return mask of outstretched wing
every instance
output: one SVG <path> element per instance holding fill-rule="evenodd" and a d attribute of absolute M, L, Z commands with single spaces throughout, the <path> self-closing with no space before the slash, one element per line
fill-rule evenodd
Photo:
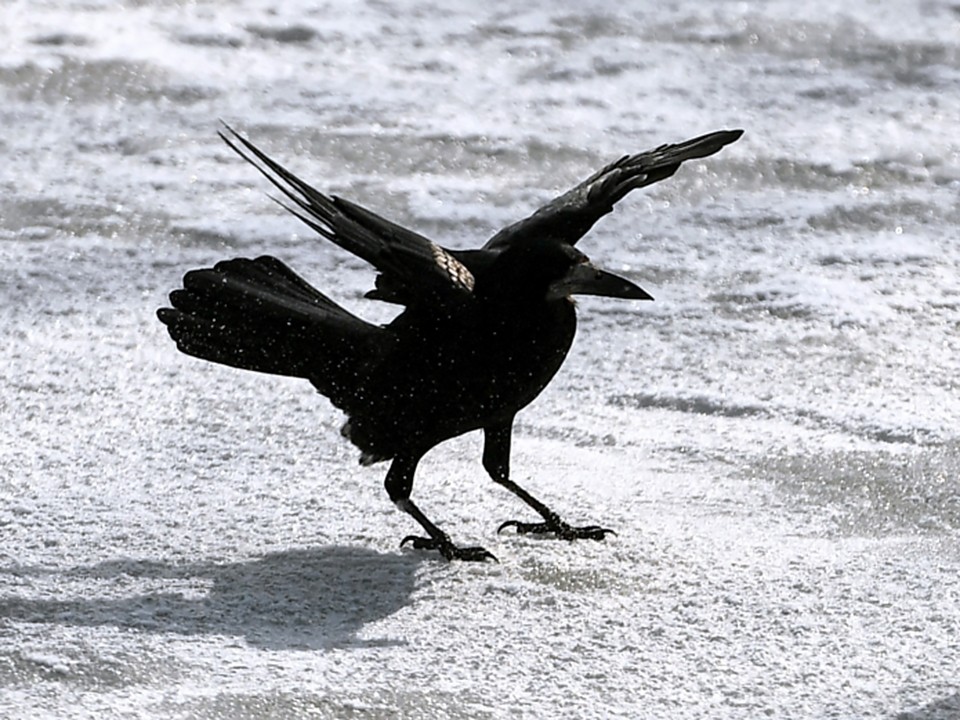
<path fill-rule="evenodd" d="M 488 249 L 502 248 L 526 237 L 547 236 L 573 245 L 602 217 L 612 211 L 615 204 L 631 191 L 672 176 L 683 162 L 712 155 L 741 136 L 742 130 L 713 132 L 678 144 L 666 144 L 649 151 L 624 157 L 606 166 L 566 193 L 556 198 L 529 217 L 504 228 L 491 238 L 484 247 Z"/>
<path fill-rule="evenodd" d="M 322 236 L 373 265 L 381 274 L 377 279 L 377 289 L 368 293 L 368 297 L 407 304 L 419 298 L 439 294 L 445 296 L 470 296 L 474 286 L 474 278 L 470 271 L 449 252 L 421 235 L 389 221 L 360 206 L 338 197 L 321 193 L 275 161 L 229 126 L 225 125 L 228 134 L 219 133 L 227 145 L 255 167 L 292 202 L 293 207 L 277 200 L 281 205 Z"/>

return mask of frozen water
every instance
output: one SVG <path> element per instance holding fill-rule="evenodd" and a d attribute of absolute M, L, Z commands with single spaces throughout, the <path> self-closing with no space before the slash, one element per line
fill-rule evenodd
<path fill-rule="evenodd" d="M 8 0 L 0 8 L 0 316 L 5 336 L 0 357 L 0 718 L 496 718 L 515 717 L 948 719 L 960 717 L 960 234 L 960 5 L 949 0 L 822 2 L 525 3 L 405 2 Z M 453 248 L 474 245 L 616 156 L 723 127 L 747 129 L 741 142 L 624 201 L 580 246 L 599 263 L 636 280 L 658 299 L 639 304 L 584 298 L 577 344 L 555 383 L 520 418 L 513 463 L 517 479 L 573 521 L 602 521 L 620 533 L 604 542 L 571 544 L 493 534 L 498 522 L 528 512 L 485 478 L 475 435 L 440 446 L 425 459 L 414 495 L 460 542 L 484 544 L 501 565 L 451 565 L 396 545 L 413 528 L 382 493 L 383 465 L 363 469 L 338 434 L 341 416 L 305 384 L 208 365 L 178 354 L 153 314 L 187 269 L 237 255 L 275 253 L 344 304 L 371 319 L 389 319 L 391 309 L 360 300 L 373 276 L 361 262 L 320 241 L 266 199 L 266 184 L 215 137 L 222 117 L 322 188 L 350 197 Z"/>

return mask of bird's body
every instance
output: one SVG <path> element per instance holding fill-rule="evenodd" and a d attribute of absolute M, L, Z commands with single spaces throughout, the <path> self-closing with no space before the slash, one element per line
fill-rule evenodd
<path fill-rule="evenodd" d="M 407 538 L 417 547 L 438 549 L 445 557 L 475 560 L 493 557 L 481 548 L 458 548 L 410 500 L 414 471 L 423 454 L 445 440 L 481 428 L 485 434 L 483 462 L 491 477 L 540 512 L 543 523 L 505 522 L 523 532 L 551 532 L 563 538 L 602 538 L 610 531 L 600 527 L 573 528 L 509 479 L 510 436 L 515 415 L 542 391 L 560 368 L 576 332 L 576 314 L 571 295 L 581 293 L 650 300 L 650 296 L 631 282 L 594 268 L 573 244 L 628 191 L 671 175 L 684 160 L 710 155 L 739 137 L 740 131 L 717 133 L 616 161 L 526 219 L 504 229 L 479 250 L 449 251 L 348 201 L 319 193 L 235 133 L 223 139 L 271 180 L 296 206 L 288 209 L 323 236 L 372 263 L 381 272 L 369 297 L 403 305 L 404 309 L 388 326 L 371 325 L 336 304 L 274 257 L 229 260 L 184 276 L 184 288 L 171 293 L 171 307 L 158 313 L 183 352 L 233 367 L 305 378 L 348 415 L 342 433 L 361 450 L 361 462 L 392 461 L 385 485 L 391 498 L 423 526 L 428 538 Z"/>
<path fill-rule="evenodd" d="M 558 370 L 572 343 L 577 322 L 572 301 L 565 299 L 532 307 L 504 304 L 502 314 L 471 303 L 449 308 L 441 318 L 408 309 L 386 328 L 377 361 L 365 383 L 364 402 L 355 406 L 344 434 L 371 459 L 389 459 L 409 447 L 422 447 L 424 452 L 443 441 L 464 433 L 508 421 L 540 393 Z"/>

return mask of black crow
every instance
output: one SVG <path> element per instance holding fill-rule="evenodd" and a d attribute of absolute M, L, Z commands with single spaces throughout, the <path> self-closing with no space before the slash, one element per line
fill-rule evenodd
<path fill-rule="evenodd" d="M 613 531 L 600 526 L 573 527 L 509 478 L 511 432 L 515 416 L 545 388 L 561 365 L 575 336 L 576 316 L 572 295 L 585 294 L 640 300 L 653 299 L 635 283 L 594 267 L 574 244 L 628 192 L 672 176 L 683 162 L 712 155 L 741 136 L 741 130 L 715 132 L 616 160 L 526 218 L 499 231 L 478 250 L 449 250 L 350 201 L 317 191 L 227 126 L 221 139 L 271 181 L 288 198 L 284 206 L 318 234 L 373 265 L 379 273 L 368 297 L 404 306 L 402 312 L 386 326 L 370 324 L 341 307 L 274 257 L 238 258 L 188 272 L 158 315 L 181 351 L 203 359 L 243 369 L 307 379 L 348 416 L 341 433 L 361 450 L 361 464 L 391 460 L 385 483 L 390 499 L 419 523 L 428 537 L 408 536 L 400 543 L 437 551 L 449 559 L 482 560 L 495 558 L 482 547 L 459 547 L 410 500 L 415 471 L 422 455 L 443 441 L 476 429 L 484 430 L 483 465 L 494 481 L 518 496 L 541 516 L 540 522 L 505 521 L 497 531 L 513 526 L 518 533 L 549 533 L 564 539 L 602 539 Z"/>

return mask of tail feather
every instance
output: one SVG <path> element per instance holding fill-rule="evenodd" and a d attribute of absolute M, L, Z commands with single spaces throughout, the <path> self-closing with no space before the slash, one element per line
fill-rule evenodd
<path fill-rule="evenodd" d="M 242 258 L 218 262 L 212 270 L 225 276 L 238 279 L 244 278 L 265 288 L 272 288 L 284 292 L 291 297 L 296 297 L 306 302 L 325 307 L 335 311 L 345 312 L 340 306 L 307 282 L 281 261 L 271 256 L 262 256 L 253 260 Z"/>
<path fill-rule="evenodd" d="M 353 315 L 307 283 L 276 258 L 264 256 L 253 260 L 243 258 L 220 262 L 212 268 L 189 271 L 184 278 L 184 287 L 169 294 L 172 307 L 159 309 L 158 315 L 181 351 L 192 356 L 243 369 L 308 379 L 337 405 L 348 409 L 364 374 L 361 369 L 373 359 L 376 343 L 383 331 Z"/>
<path fill-rule="evenodd" d="M 220 312 L 233 314 L 244 313 L 262 321 L 269 318 L 310 323 L 323 319 L 324 323 L 340 326 L 348 332 L 363 322 L 308 285 L 309 293 L 278 275 L 262 270 L 258 261 L 240 259 L 218 263 L 214 268 L 189 271 L 184 277 L 184 289 L 176 292 L 177 296 L 170 295 L 175 307 L 191 308 L 194 312 L 204 312 L 216 307 Z"/>

